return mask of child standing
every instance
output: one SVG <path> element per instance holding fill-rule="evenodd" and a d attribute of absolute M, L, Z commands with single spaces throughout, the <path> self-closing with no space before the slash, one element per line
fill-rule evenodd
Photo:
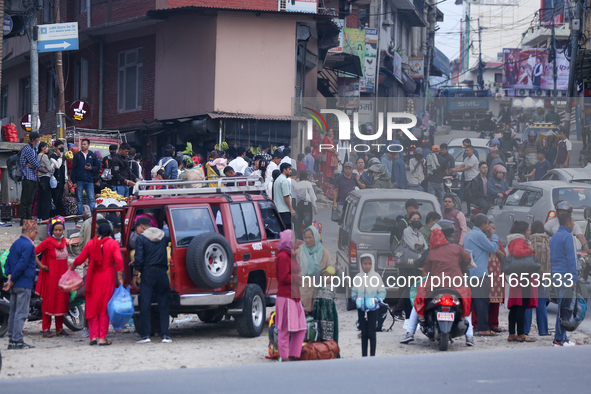
<path fill-rule="evenodd" d="M 362 335 L 362 356 L 367 358 L 368 348 L 368 340 L 370 344 L 370 356 L 375 356 L 376 348 L 376 325 L 379 303 L 385 299 L 386 291 L 382 279 L 375 271 L 375 257 L 371 254 L 362 254 L 360 260 L 362 271 L 353 278 L 352 291 L 352 298 L 355 302 L 358 310 L 359 325 Z"/>

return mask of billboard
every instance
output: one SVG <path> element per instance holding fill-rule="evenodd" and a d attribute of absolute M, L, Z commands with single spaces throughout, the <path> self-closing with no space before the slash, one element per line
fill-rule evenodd
<path fill-rule="evenodd" d="M 331 20 L 340 28 L 339 36 L 338 37 L 339 43 L 337 47 L 334 47 L 328 50 L 329 53 L 342 53 L 343 51 L 343 39 L 345 20 L 343 19 L 337 19 L 335 18 Z"/>
<path fill-rule="evenodd" d="M 424 73 L 423 69 L 424 65 L 424 58 L 422 57 L 409 57 L 409 64 L 410 68 L 409 75 L 412 78 L 424 78 Z"/>
<path fill-rule="evenodd" d="M 502 50 L 504 54 L 503 75 L 503 89 L 554 90 L 553 75 L 553 64 L 548 61 L 548 49 L 536 49 L 506 48 Z M 564 53 L 556 51 L 557 77 L 557 90 L 567 90 L 570 67 L 569 63 Z"/>
<path fill-rule="evenodd" d="M 375 93 L 375 87 L 377 64 L 377 55 L 378 33 L 378 29 L 365 29 L 365 54 L 363 66 L 364 74 L 360 81 L 360 91 L 367 93 Z"/>
<path fill-rule="evenodd" d="M 343 28 L 343 52 L 346 53 L 358 56 L 362 66 L 364 65 L 365 49 L 366 31 L 363 29 Z"/>

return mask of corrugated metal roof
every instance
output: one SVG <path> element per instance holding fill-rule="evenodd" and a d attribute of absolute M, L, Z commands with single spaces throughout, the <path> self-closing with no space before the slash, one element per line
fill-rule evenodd
<path fill-rule="evenodd" d="M 303 15 L 318 16 L 325 16 L 323 15 L 305 12 L 280 11 L 276 10 L 254 9 L 244 8 L 203 6 L 183 6 L 185 7 L 167 8 L 168 9 L 149 10 L 147 13 L 148 16 L 159 17 L 166 16 L 172 14 L 184 13 L 188 11 L 193 12 L 209 10 L 225 10 L 234 11 L 249 12 L 272 13 L 288 15 L 293 14 Z"/>
<path fill-rule="evenodd" d="M 267 115 L 249 114 L 236 113 L 216 112 L 210 112 L 206 114 L 212 119 L 250 119 L 259 120 L 282 121 L 307 121 L 307 118 L 303 117 L 291 116 Z"/>

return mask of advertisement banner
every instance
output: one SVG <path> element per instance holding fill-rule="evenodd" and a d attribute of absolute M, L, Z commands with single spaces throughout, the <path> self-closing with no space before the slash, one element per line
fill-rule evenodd
<path fill-rule="evenodd" d="M 374 99 L 361 99 L 359 106 L 359 127 L 362 132 L 367 130 L 367 126 L 373 126 L 374 118 Z"/>
<path fill-rule="evenodd" d="M 328 50 L 329 53 L 342 53 L 343 51 L 343 39 L 345 20 L 343 19 L 337 19 L 335 18 L 331 20 L 340 28 L 340 32 L 338 37 L 339 45 Z"/>
<path fill-rule="evenodd" d="M 400 55 L 396 52 L 394 52 L 393 68 L 394 68 L 393 72 L 394 76 L 398 79 L 398 81 L 402 83 L 402 59 Z"/>
<path fill-rule="evenodd" d="M 538 49 L 504 48 L 503 89 L 550 90 L 554 90 L 553 75 L 553 64 L 548 61 L 548 49 Z M 557 74 L 557 90 L 567 90 L 570 67 L 569 62 L 564 54 L 559 51 L 556 52 Z"/>
<path fill-rule="evenodd" d="M 360 81 L 360 92 L 375 93 L 375 85 L 377 65 L 377 55 L 378 33 L 378 29 L 365 29 L 365 56 L 363 66 L 364 64 L 364 76 Z"/>
<path fill-rule="evenodd" d="M 318 0 L 286 0 L 286 11 L 291 12 L 316 13 L 317 13 L 317 6 Z"/>
<path fill-rule="evenodd" d="M 409 76 L 412 78 L 424 78 L 424 73 L 423 69 L 424 65 L 424 58 L 422 57 L 410 57 L 409 59 L 409 63 L 410 69 Z"/>
<path fill-rule="evenodd" d="M 361 65 L 364 65 L 366 33 L 364 29 L 343 28 L 343 52 L 346 53 L 355 55 L 359 57 Z"/>
<path fill-rule="evenodd" d="M 359 79 L 355 78 L 349 78 L 339 77 L 338 80 L 338 97 L 337 106 L 347 108 L 358 108 L 359 106 L 360 95 L 359 88 Z"/>

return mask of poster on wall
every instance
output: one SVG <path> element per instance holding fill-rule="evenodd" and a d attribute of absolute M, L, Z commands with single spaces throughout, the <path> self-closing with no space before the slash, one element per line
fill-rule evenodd
<path fill-rule="evenodd" d="M 342 53 L 343 51 L 343 40 L 344 30 L 345 20 L 343 19 L 337 19 L 335 18 L 331 20 L 338 26 L 340 30 L 338 38 L 339 45 L 336 47 L 331 48 L 327 51 L 330 53 Z"/>
<path fill-rule="evenodd" d="M 359 88 L 359 78 L 354 78 L 338 77 L 338 97 L 337 106 L 344 108 L 359 108 L 360 93 Z"/>
<path fill-rule="evenodd" d="M 423 69 L 424 63 L 424 58 L 422 57 L 409 57 L 409 63 L 410 69 L 409 76 L 412 78 L 424 78 L 424 73 Z"/>
<path fill-rule="evenodd" d="M 372 129 L 374 120 L 374 99 L 360 99 L 359 104 L 358 116 L 360 132 L 364 133 L 371 134 Z"/>
<path fill-rule="evenodd" d="M 396 52 L 394 52 L 393 67 L 393 72 L 394 76 L 398 79 L 398 81 L 402 83 L 402 59 L 400 55 Z"/>
<path fill-rule="evenodd" d="M 366 32 L 364 29 L 360 29 L 344 28 L 343 39 L 343 52 L 346 53 L 358 56 L 362 67 L 364 64 L 365 50 Z"/>
<path fill-rule="evenodd" d="M 504 54 L 503 79 L 503 89 L 531 89 L 535 90 L 539 89 L 554 90 L 553 73 L 553 64 L 548 61 L 548 49 L 532 48 L 525 49 L 517 48 L 506 48 L 502 50 Z M 556 51 L 557 77 L 557 90 L 567 90 L 570 69 L 570 65 L 564 53 Z"/>
<path fill-rule="evenodd" d="M 365 56 L 363 65 L 364 75 L 360 82 L 360 91 L 367 93 L 375 93 L 375 85 L 377 65 L 377 55 L 378 33 L 378 29 L 365 29 Z"/>
<path fill-rule="evenodd" d="M 317 13 L 317 6 L 318 0 L 286 0 L 286 11 L 291 12 L 315 13 Z"/>

